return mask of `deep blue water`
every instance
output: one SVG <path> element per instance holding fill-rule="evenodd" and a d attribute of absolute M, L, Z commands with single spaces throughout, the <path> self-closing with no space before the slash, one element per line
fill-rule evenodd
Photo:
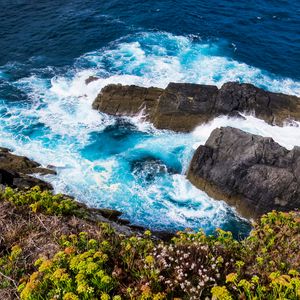
<path fill-rule="evenodd" d="M 139 119 L 118 120 L 91 110 L 91 103 L 102 87 L 109 83 L 133 84 L 165 87 L 170 81 L 203 83 L 220 85 L 227 81 L 234 80 L 253 83 L 265 89 L 300 95 L 300 1 L 274 1 L 195 1 L 83 1 L 75 0 L 57 1 L 22 1 L 0 0 L 0 146 L 10 147 L 17 153 L 26 155 L 45 165 L 55 165 L 59 176 L 46 178 L 54 185 L 56 192 L 66 192 L 91 205 L 115 208 L 124 212 L 124 216 L 134 223 L 156 229 L 178 230 L 186 227 L 197 228 L 202 227 L 208 232 L 219 226 L 237 233 L 245 233 L 248 229 L 247 223 L 222 202 L 214 200 L 192 186 L 185 178 L 185 171 L 195 148 L 206 140 L 210 133 L 216 126 L 230 125 L 255 133 L 271 136 L 283 145 L 289 148 L 300 143 L 300 129 L 271 127 L 251 116 L 245 121 L 218 119 L 208 125 L 199 127 L 193 134 L 180 134 L 156 130 Z M 101 79 L 86 86 L 84 80 L 91 75 L 97 75 Z"/>
<path fill-rule="evenodd" d="M 253 66 L 284 76 L 300 79 L 300 2 L 296 0 L 244 1 L 217 0 L 207 1 L 192 0 L 186 1 L 168 1 L 156 0 L 136 1 L 130 0 L 126 2 L 118 0 L 101 1 L 61 0 L 48 1 L 10 0 L 0 0 L 0 21 L 1 35 L 0 66 L 12 61 L 18 61 L 36 67 L 51 65 L 56 66 L 65 66 L 72 63 L 74 59 L 87 52 L 101 48 L 118 39 L 128 35 L 146 31 L 164 31 L 179 35 L 190 36 L 196 40 L 220 41 L 224 42 L 222 50 L 224 54 Z"/>

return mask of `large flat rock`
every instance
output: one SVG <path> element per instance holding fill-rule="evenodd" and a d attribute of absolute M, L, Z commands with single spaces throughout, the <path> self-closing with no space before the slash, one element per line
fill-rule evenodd
<path fill-rule="evenodd" d="M 188 178 L 194 185 L 203 190 L 216 199 L 225 200 L 231 205 L 235 206 L 242 215 L 255 218 L 269 211 L 274 210 L 287 211 L 300 208 L 300 147 L 295 147 L 290 151 L 279 145 L 273 139 L 250 134 L 234 128 L 229 127 L 214 129 L 204 146 L 200 146 L 196 151 L 191 162 L 188 173 Z"/>
<path fill-rule="evenodd" d="M 237 116 L 241 113 L 253 114 L 270 124 L 282 126 L 285 122 L 300 121 L 300 99 L 294 96 L 276 93 L 267 92 L 250 84 L 241 84 L 234 82 L 225 83 L 219 90 L 216 86 L 182 83 L 170 83 L 166 89 L 152 88 L 154 87 L 146 88 L 135 86 L 109 85 L 103 88 L 93 103 L 93 108 L 108 114 L 120 116 L 134 116 L 142 112 L 147 120 L 153 123 L 157 128 L 178 131 L 191 131 L 198 125 L 205 123 L 220 115 Z"/>
<path fill-rule="evenodd" d="M 150 114 L 151 119 L 153 117 L 152 114 L 156 109 L 158 99 L 164 90 L 157 88 L 146 88 L 132 85 L 130 86 L 116 85 L 112 84 L 103 88 L 93 103 L 93 108 L 98 110 L 112 115 L 130 116 L 134 116 L 142 111 L 146 114 Z"/>

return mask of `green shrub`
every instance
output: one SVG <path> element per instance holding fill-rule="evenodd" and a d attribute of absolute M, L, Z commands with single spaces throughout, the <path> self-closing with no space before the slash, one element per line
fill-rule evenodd
<path fill-rule="evenodd" d="M 41 191 L 40 187 L 35 187 L 30 190 L 26 191 L 19 191 L 17 192 L 11 188 L 5 188 L 4 192 L 0 193 L 0 198 L 4 199 L 12 203 L 17 206 L 29 206 L 34 213 L 39 212 L 51 215 L 73 215 L 82 216 L 83 211 L 79 205 L 73 200 L 63 195 L 59 194 L 55 195 L 50 191 Z"/>
<path fill-rule="evenodd" d="M 21 299 L 112 299 L 117 300 L 123 297 L 129 298 L 134 297 L 135 291 L 134 284 L 140 285 L 140 282 L 144 277 L 148 283 L 152 278 L 152 273 L 143 268 L 145 262 L 149 260 L 148 254 L 153 247 L 153 243 L 148 236 L 127 238 L 119 236 L 106 224 L 101 224 L 99 231 L 99 240 L 89 239 L 88 233 L 82 232 L 78 235 L 63 236 L 61 240 L 62 251 L 60 251 L 51 259 L 40 258 L 36 262 L 37 271 L 31 274 L 27 282 L 20 285 Z M 150 298 L 144 297 L 148 291 L 141 292 L 141 299 L 152 299 L 152 296 L 159 300 L 159 294 L 154 295 L 150 292 Z M 120 291 L 123 295 L 118 294 Z M 133 288 L 129 288 L 132 284 Z"/>
<path fill-rule="evenodd" d="M 2 277 L 0 281 L 0 289 L 2 289 L 7 288 L 11 286 L 13 280 L 12 278 L 18 277 L 22 277 L 24 274 L 24 269 L 18 267 L 19 262 L 22 258 L 22 250 L 20 246 L 18 245 L 14 245 L 10 250 L 8 254 L 1 256 L 0 257 L 0 270 Z"/>
<path fill-rule="evenodd" d="M 19 282 L 18 290 L 22 300 L 61 299 L 65 300 L 84 299 L 118 300 L 123 299 L 153 300 L 172 299 L 204 299 L 223 300 L 240 299 L 249 300 L 256 299 L 265 300 L 286 299 L 293 300 L 300 299 L 300 212 L 283 213 L 274 211 L 264 216 L 253 228 L 249 237 L 240 242 L 233 239 L 232 234 L 218 229 L 214 236 L 206 236 L 203 231 L 195 232 L 180 232 L 169 242 L 155 240 L 149 231 L 129 237 L 119 234 L 107 223 L 96 224 L 91 231 L 63 235 L 56 247 L 61 249 L 54 255 L 38 258 L 33 266 L 26 265 L 23 250 L 18 244 L 6 251 L 0 252 L 0 290 L 12 285 L 10 281 Z M 6 200 L 17 206 L 30 206 L 33 211 L 51 215 L 82 215 L 82 208 L 72 200 L 60 195 L 54 195 L 50 192 L 43 192 L 37 189 L 26 192 L 16 192 L 7 188 L 1 195 L 2 200 Z"/>
<path fill-rule="evenodd" d="M 300 278 L 299 274 L 300 268 L 300 216 L 299 212 L 294 212 L 286 213 L 273 211 L 262 217 L 259 223 L 254 225 L 254 229 L 251 231 L 250 236 L 241 243 L 242 247 L 240 260 L 236 262 L 236 267 L 235 272 L 228 275 L 226 282 L 229 289 L 236 295 L 243 295 L 245 299 L 300 299 Z"/>

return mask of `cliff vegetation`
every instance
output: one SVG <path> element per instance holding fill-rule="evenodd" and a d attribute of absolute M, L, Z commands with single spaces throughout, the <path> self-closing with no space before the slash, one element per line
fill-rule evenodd
<path fill-rule="evenodd" d="M 186 231 L 177 233 L 172 240 L 163 241 L 153 236 L 150 231 L 128 235 L 118 231 L 109 224 L 89 219 L 82 206 L 71 199 L 35 188 L 22 192 L 7 188 L 0 194 L 0 299 L 40 300 L 45 299 L 82 300 L 95 299 L 107 300 L 134 299 L 178 299 L 212 299 L 216 300 L 245 299 L 300 299 L 300 212 L 285 213 L 273 211 L 263 216 L 253 227 L 250 236 L 240 242 L 232 238 L 232 234 L 218 229 L 214 235 L 208 236 L 201 231 L 197 232 Z"/>

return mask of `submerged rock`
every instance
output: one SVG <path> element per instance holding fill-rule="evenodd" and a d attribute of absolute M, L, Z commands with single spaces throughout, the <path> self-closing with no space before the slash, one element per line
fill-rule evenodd
<path fill-rule="evenodd" d="M 276 209 L 276 210 L 287 211 L 300 208 L 300 147 L 295 147 L 290 151 L 279 145 L 273 139 L 250 134 L 234 128 L 228 127 L 214 130 L 204 146 L 200 146 L 196 151 L 191 162 L 188 173 L 188 178 L 194 185 L 203 190 L 216 199 L 222 199 L 233 205 L 246 217 L 257 217 L 269 211 Z"/>
<path fill-rule="evenodd" d="M 164 176 L 169 173 L 170 174 L 174 174 L 179 173 L 179 171 L 172 167 L 167 166 L 163 161 L 154 157 L 148 156 L 150 157 L 139 158 L 141 159 L 134 160 L 130 162 L 131 166 L 131 171 L 136 180 L 139 184 L 144 185 L 153 184 L 157 178 Z"/>
<path fill-rule="evenodd" d="M 23 189 L 27 189 L 38 185 L 43 189 L 52 189 L 51 185 L 39 179 L 38 179 L 28 175 L 36 173 L 45 175 L 46 174 L 56 174 L 55 171 L 40 167 L 39 164 L 27 158 L 22 156 L 18 156 L 10 153 L 9 149 L 4 148 L 0 148 L 0 185 L 9 186 L 14 188 Z"/>
<path fill-rule="evenodd" d="M 99 78 L 95 76 L 90 76 L 86 79 L 85 80 L 85 84 L 87 85 L 92 82 L 98 80 Z"/>
<path fill-rule="evenodd" d="M 284 122 L 300 121 L 300 100 L 298 97 L 265 91 L 250 84 L 241 84 L 234 82 L 225 83 L 219 90 L 216 86 L 182 83 L 170 83 L 166 89 L 152 88 L 154 87 L 147 88 L 135 86 L 109 85 L 103 88 L 93 103 L 93 108 L 112 115 L 125 116 L 133 116 L 143 112 L 145 118 L 154 124 L 157 128 L 178 131 L 192 131 L 196 126 L 209 121 L 218 116 L 223 115 L 241 117 L 240 113 L 254 114 L 270 124 L 282 126 Z"/>

